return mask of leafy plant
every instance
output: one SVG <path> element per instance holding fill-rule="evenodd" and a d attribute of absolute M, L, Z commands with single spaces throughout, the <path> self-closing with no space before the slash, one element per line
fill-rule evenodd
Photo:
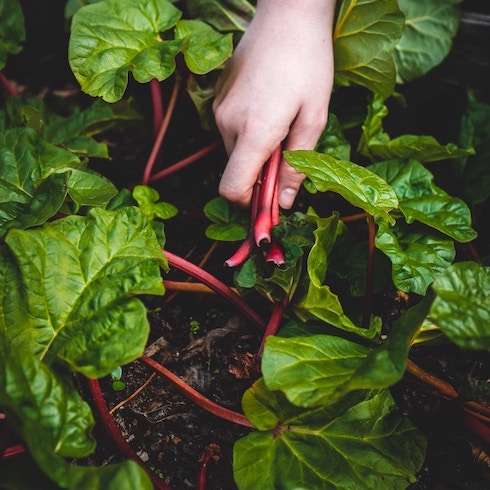
<path fill-rule="evenodd" d="M 200 159 L 218 146 L 214 142 L 162 171 L 153 172 L 183 79 L 205 127 L 213 123 L 209 108 L 214 78 L 253 14 L 253 4 L 243 0 L 218 1 L 192 0 L 181 10 L 178 2 L 147 0 L 67 1 L 64 14 L 71 19 L 68 58 L 73 75 L 90 101 L 60 115 L 39 98 L 21 95 L 2 73 L 0 81 L 7 96 L 0 117 L 0 407 L 5 419 L 0 431 L 14 433 L 47 480 L 45 488 L 169 488 L 128 449 L 107 411 L 97 379 L 107 376 L 120 382 L 120 367 L 139 358 L 208 412 L 251 429 L 234 447 L 234 478 L 239 489 L 376 487 L 405 488 L 415 480 L 425 458 L 426 440 L 419 428 L 400 410 L 390 390 L 408 373 L 435 385 L 447 399 L 459 396 L 452 386 L 424 372 L 409 356 L 433 339 L 477 351 L 490 350 L 488 327 L 490 272 L 482 259 L 462 260 L 457 251 L 478 237 L 471 213 L 489 197 L 488 174 L 482 162 L 488 154 L 489 108 L 470 93 L 458 142 L 442 144 L 431 135 L 403 134 L 392 137 L 383 129 L 405 83 L 423 76 L 447 56 L 458 25 L 458 2 L 393 0 L 377 2 L 345 0 L 339 2 L 334 33 L 336 84 L 329 121 L 315 151 L 285 151 L 283 155 L 296 170 L 305 174 L 305 210 L 281 216 L 274 195 L 279 147 L 265 166 L 249 217 L 219 197 L 203 208 L 212 223 L 205 232 L 210 239 L 241 242 L 236 255 L 222 261 L 235 268 L 234 285 L 239 293 L 200 268 L 167 250 L 162 222 L 179 214 L 175 205 L 161 201 L 159 193 L 148 185 Z M 261 377 L 243 394 L 243 415 L 208 400 L 143 352 L 150 331 L 144 297 L 165 294 L 161 275 L 172 267 L 187 272 L 233 303 L 244 316 L 265 331 L 257 356 Z M 154 144 L 138 184 L 122 190 L 89 164 L 110 160 L 110 148 L 102 136 L 142 119 L 132 97 L 124 98 L 131 82 L 149 83 L 154 111 Z M 103 467 L 72 465 L 69 460 L 86 457 L 94 451 L 92 410 L 72 381 L 81 376 L 89 378 L 99 414 L 128 461 Z M 21 52 L 25 34 L 23 14 L 18 1 L 0 2 L 0 24 L 4 33 L 0 47 L 0 69 L 5 68 L 7 57 Z M 30 477 L 15 463 L 14 452 L 1 450 L 2 489 L 36 485 L 39 472 Z M 479 400 L 461 400 L 467 426 L 489 443 L 490 408 Z M 375 296 L 397 292 L 411 300 L 393 323 L 381 317 L 374 307 Z M 462 183 L 455 196 L 437 183 L 441 163 Z M 259 293 L 272 309 L 266 321 L 247 302 L 247 296 Z M 173 89 L 164 115 L 159 81 L 171 81 Z M 351 103 L 361 93 L 362 109 Z"/>

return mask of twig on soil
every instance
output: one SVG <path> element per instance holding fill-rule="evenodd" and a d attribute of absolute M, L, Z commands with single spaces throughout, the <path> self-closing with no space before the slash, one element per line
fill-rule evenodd
<path fill-rule="evenodd" d="M 134 398 L 142 391 L 145 389 L 152 380 L 155 377 L 156 373 L 152 373 L 144 383 L 139 387 L 129 396 L 125 399 L 120 402 L 111 409 L 110 408 L 109 412 L 111 415 L 119 409 L 121 408 Z"/>

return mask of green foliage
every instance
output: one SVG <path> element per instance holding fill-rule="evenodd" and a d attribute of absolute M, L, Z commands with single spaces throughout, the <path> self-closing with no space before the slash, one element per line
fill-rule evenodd
<path fill-rule="evenodd" d="M 20 52 L 22 49 L 22 44 L 25 39 L 25 34 L 24 19 L 21 7 L 17 0 L 0 0 L 0 71 L 4 68 L 6 64 L 8 54 L 14 54 Z"/>

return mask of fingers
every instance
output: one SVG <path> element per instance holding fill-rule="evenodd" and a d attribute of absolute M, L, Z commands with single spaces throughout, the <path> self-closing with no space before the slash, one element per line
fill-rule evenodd
<path fill-rule="evenodd" d="M 326 106 L 324 110 L 317 110 L 311 115 L 306 115 L 305 111 L 300 111 L 291 128 L 284 146 L 284 150 L 313 150 L 326 124 L 328 115 L 328 110 Z M 283 159 L 279 172 L 279 204 L 282 208 L 287 209 L 291 208 L 298 192 L 305 177 L 303 174 L 297 172 Z"/>

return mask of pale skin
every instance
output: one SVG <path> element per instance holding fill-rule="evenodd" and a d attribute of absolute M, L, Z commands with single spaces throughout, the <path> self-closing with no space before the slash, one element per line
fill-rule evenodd
<path fill-rule="evenodd" d="M 218 128 L 222 136 L 229 159 L 221 179 L 219 189 L 221 196 L 244 207 L 249 205 L 253 188 L 262 167 L 276 147 L 281 143 L 284 150 L 313 149 L 326 123 L 333 82 L 333 71 L 332 26 L 336 0 L 259 0 L 254 18 L 239 43 L 218 81 L 213 108 Z M 279 205 L 285 209 L 291 208 L 304 178 L 283 160 L 279 171 Z"/>

